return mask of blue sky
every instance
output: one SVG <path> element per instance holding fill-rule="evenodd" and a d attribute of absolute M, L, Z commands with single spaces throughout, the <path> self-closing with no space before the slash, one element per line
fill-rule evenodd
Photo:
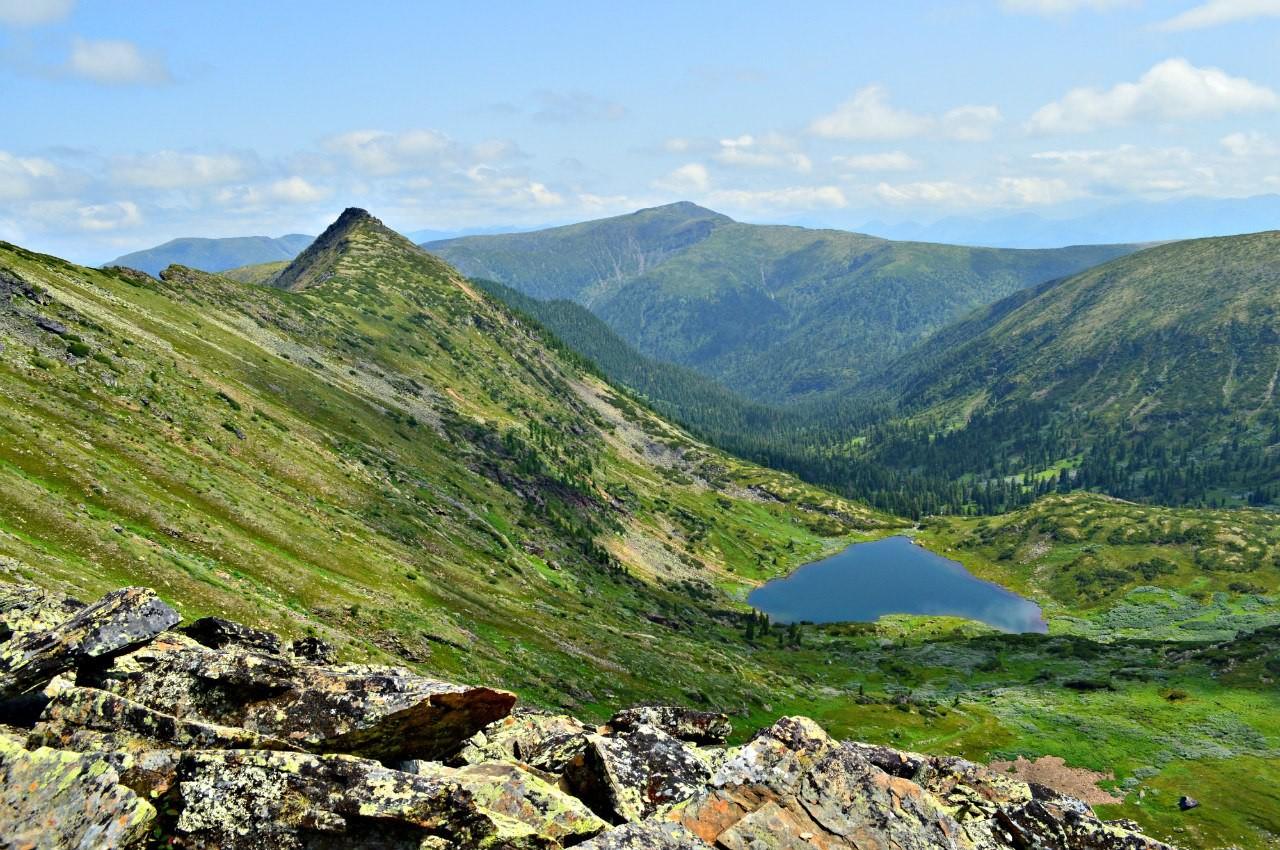
<path fill-rule="evenodd" d="M 1280 192 L 1280 0 L 977 0 L 870 3 L 578 3 L 276 2 L 159 3 L 128 0 L 0 0 L 0 237 L 83 261 L 96 261 L 173 237 L 317 232 L 346 205 L 363 205 L 400 230 L 542 225 L 602 216 L 678 199 L 694 200 L 743 219 L 856 227 L 863 222 L 1030 213 L 1053 216 L 1136 200 L 1242 196 Z"/>

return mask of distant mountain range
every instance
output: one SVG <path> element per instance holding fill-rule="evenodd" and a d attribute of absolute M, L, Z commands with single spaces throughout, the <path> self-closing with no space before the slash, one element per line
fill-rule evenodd
<path fill-rule="evenodd" d="M 290 234 L 277 238 L 261 236 L 214 238 L 189 237 L 173 239 L 155 247 L 125 254 L 105 264 L 129 267 L 155 275 L 168 266 L 177 264 L 207 272 L 218 273 L 248 266 L 291 261 L 309 245 L 315 237 L 301 234 Z M 447 231 L 431 230 L 412 231 L 403 235 L 414 243 L 477 234 L 493 234 L 513 232 L 517 228 L 502 226 Z"/>
<path fill-rule="evenodd" d="M 861 229 L 886 238 L 1016 248 L 1040 248 L 1074 244 L 1145 243 L 1259 232 L 1280 227 L 1280 195 L 1270 194 L 1245 198 L 1227 199 L 1192 198 L 1161 202 L 1135 202 L 1117 205 L 1077 216 L 1049 217 L 1028 213 L 989 218 L 950 217 L 932 223 L 868 221 Z"/>
<path fill-rule="evenodd" d="M 170 265 L 177 264 L 209 272 L 218 272 L 242 266 L 291 260 L 313 241 L 313 235 L 291 234 L 277 238 L 258 236 L 222 238 L 177 238 L 152 248 L 123 255 L 104 265 L 115 265 L 129 267 L 155 275 Z"/>
<path fill-rule="evenodd" d="M 472 277 L 491 279 L 538 298 L 566 298 L 585 305 L 644 354 L 693 368 L 756 400 L 783 402 L 832 393 L 852 386 L 949 322 L 1017 290 L 1076 272 L 1135 250 L 1135 245 L 1107 245 L 1038 250 L 1011 250 L 900 242 L 843 231 L 745 224 L 685 201 L 632 214 L 532 232 L 443 240 L 422 245 Z"/>

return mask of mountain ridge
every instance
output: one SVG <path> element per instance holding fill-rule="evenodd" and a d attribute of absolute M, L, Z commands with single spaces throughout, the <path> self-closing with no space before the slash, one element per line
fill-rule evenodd
<path fill-rule="evenodd" d="M 1136 246 L 1090 246 L 1051 250 L 1000 250 L 893 241 L 841 231 L 740 223 L 687 202 L 531 233 L 475 237 L 424 244 L 469 276 L 494 280 L 540 299 L 568 298 L 588 307 L 644 355 L 690 367 L 757 401 L 789 402 L 836 393 L 851 386 L 949 321 L 1015 290 L 1076 271 L 1134 250 Z"/>

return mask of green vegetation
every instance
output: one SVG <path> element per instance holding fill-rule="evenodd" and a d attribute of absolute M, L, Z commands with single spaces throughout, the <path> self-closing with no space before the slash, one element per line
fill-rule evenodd
<path fill-rule="evenodd" d="M 495 280 L 539 299 L 570 299 L 588 307 L 645 355 L 688 366 L 755 400 L 787 402 L 823 396 L 852 386 L 934 331 L 974 309 L 1023 288 L 1079 271 L 1134 250 L 1131 246 L 1092 246 L 1047 250 L 988 249 L 890 241 L 849 232 L 743 224 L 686 202 L 612 218 L 530 233 L 467 237 L 424 245 L 472 277 Z"/>
<path fill-rule="evenodd" d="M 891 492 L 902 473 L 858 456 L 880 437 L 853 415 L 832 425 L 846 441 L 820 442 L 820 423 L 743 402 L 718 415 L 717 388 L 684 370 L 644 359 L 571 305 L 521 301 L 499 287 L 473 285 L 364 214 L 349 213 L 283 276 L 285 290 L 171 266 L 159 280 L 121 270 L 93 271 L 0 243 L 0 563 L 23 577 L 88 597 L 123 584 L 151 584 L 189 617 L 214 613 L 295 636 L 314 633 L 338 644 L 344 659 L 389 659 L 446 677 L 513 687 L 528 702 L 596 717 L 639 699 L 716 706 L 732 713 L 741 733 L 790 712 L 812 715 L 840 736 L 980 759 L 1050 755 L 1101 773 L 1122 802 L 1103 810 L 1188 848 L 1269 848 L 1280 836 L 1280 804 L 1274 793 L 1280 741 L 1280 516 L 1266 511 L 1157 508 L 1084 493 L 1054 494 L 1000 516 L 930 516 L 914 533 L 931 548 L 1043 605 L 1049 635 L 1009 635 L 950 618 L 889 617 L 875 624 L 779 625 L 749 611 L 742 600 L 753 585 L 856 541 L 904 531 L 910 524 L 714 449 L 654 412 L 679 411 L 711 434 L 735 417 L 756 416 L 758 453 L 840 452 Z M 1007 486 L 1055 489 L 1078 460 L 1062 460 Z M 595 367 L 612 376 L 628 369 L 635 394 L 606 382 Z M 898 497 L 932 513 L 926 491 L 903 489 Z M 1181 793 L 1204 803 L 1189 814 L 1176 810 Z"/>

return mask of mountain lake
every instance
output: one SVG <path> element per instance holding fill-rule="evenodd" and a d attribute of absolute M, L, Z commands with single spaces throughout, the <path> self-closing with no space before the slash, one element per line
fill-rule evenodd
<path fill-rule="evenodd" d="M 1009 632 L 1047 632 L 1039 606 L 998 585 L 973 576 L 960 564 L 931 552 L 903 535 L 853 545 L 833 556 L 801 567 L 786 577 L 767 582 L 748 596 L 748 603 L 782 624 L 800 621 L 816 622 L 873 621 L 885 614 L 952 616 L 972 619 Z"/>

